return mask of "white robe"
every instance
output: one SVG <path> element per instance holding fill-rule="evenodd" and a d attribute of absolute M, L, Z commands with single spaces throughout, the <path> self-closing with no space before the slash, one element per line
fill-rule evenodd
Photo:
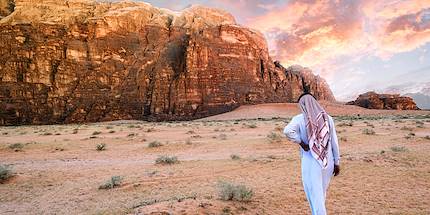
<path fill-rule="evenodd" d="M 325 215 L 326 213 L 325 203 L 326 191 L 329 185 L 330 180 L 333 174 L 334 164 L 339 164 L 339 152 L 338 141 L 332 117 L 329 116 L 330 137 L 328 155 L 328 165 L 326 169 L 323 169 L 314 157 L 312 156 L 310 151 L 304 151 L 300 146 L 301 156 L 301 162 L 302 180 L 306 196 L 310 204 L 312 215 Z M 303 114 L 299 114 L 293 118 L 285 128 L 284 133 L 290 140 L 296 143 L 305 142 L 303 143 L 308 144 L 306 126 Z"/>

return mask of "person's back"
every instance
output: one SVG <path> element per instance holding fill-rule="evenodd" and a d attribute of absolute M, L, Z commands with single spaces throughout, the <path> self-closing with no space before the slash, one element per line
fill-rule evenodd
<path fill-rule="evenodd" d="M 301 148 L 302 178 L 305 192 L 313 214 L 326 214 L 325 201 L 326 192 L 333 172 L 336 176 L 339 172 L 339 148 L 333 119 L 324 111 L 312 95 L 304 95 L 299 99 L 299 103 L 302 113 L 294 117 L 284 129 L 284 134 L 293 142 L 300 144 Z"/>

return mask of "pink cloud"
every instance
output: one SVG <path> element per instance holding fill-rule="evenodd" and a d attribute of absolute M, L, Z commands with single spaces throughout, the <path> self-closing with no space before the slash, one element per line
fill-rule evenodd
<path fill-rule="evenodd" d="M 246 24 L 261 31 L 266 35 L 271 53 L 275 59 L 281 60 L 284 64 L 300 64 L 314 68 L 319 68 L 329 76 L 336 71 L 330 69 L 334 61 L 340 57 L 347 56 L 354 58 L 371 54 L 383 58 L 389 58 L 394 54 L 415 49 L 430 41 L 430 0 L 412 0 L 408 1 L 388 0 L 381 1 L 365 0 L 294 0 L 283 6 L 261 16 L 255 17 Z"/>

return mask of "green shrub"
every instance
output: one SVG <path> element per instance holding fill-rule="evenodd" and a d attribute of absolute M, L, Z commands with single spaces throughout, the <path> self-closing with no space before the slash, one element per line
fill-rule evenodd
<path fill-rule="evenodd" d="M 96 150 L 98 151 L 102 151 L 106 150 L 106 144 L 102 143 L 96 145 Z"/>
<path fill-rule="evenodd" d="M 251 200 L 254 194 L 252 189 L 247 187 L 244 185 L 237 185 L 227 182 L 219 182 L 218 184 L 219 194 L 219 198 L 225 201 L 239 201 L 246 202 Z"/>
<path fill-rule="evenodd" d="M 179 162 L 176 156 L 160 156 L 156 159 L 155 163 L 158 164 L 174 164 Z"/>
<path fill-rule="evenodd" d="M 99 189 L 111 189 L 117 187 L 119 187 L 120 186 L 123 179 L 121 176 L 112 176 L 110 179 L 103 184 L 99 186 Z"/>

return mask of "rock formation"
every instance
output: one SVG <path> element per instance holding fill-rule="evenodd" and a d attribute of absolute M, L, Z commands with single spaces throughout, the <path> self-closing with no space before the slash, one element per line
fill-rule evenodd
<path fill-rule="evenodd" d="M 0 125 L 90 122 L 123 119 L 166 120 L 185 120 L 208 116 L 232 110 L 240 105 L 270 102 L 294 102 L 303 90 L 302 82 L 308 84 L 319 99 L 335 100 L 325 81 L 303 68 L 284 68 L 279 64 L 275 65 L 269 56 L 266 41 L 261 33 L 237 25 L 233 17 L 224 11 L 197 6 L 190 7 L 180 13 L 154 7 L 143 2 L 100 2 L 85 0 L 69 0 L 65 1 L 49 0 L 0 0 L 1 5 L 15 5 L 7 10 L 0 9 L 2 16 L 0 20 Z"/>
<path fill-rule="evenodd" d="M 378 94 L 374 92 L 369 92 L 360 95 L 356 100 L 346 103 L 349 105 L 355 105 L 370 109 L 386 109 L 407 110 L 419 110 L 416 104 L 411 97 L 401 96 L 398 94 Z"/>

